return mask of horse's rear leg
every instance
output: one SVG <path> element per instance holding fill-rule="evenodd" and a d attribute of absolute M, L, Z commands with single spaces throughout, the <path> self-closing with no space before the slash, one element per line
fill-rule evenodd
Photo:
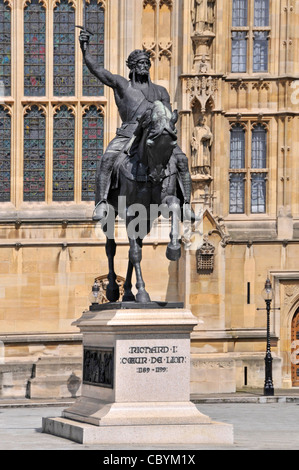
<path fill-rule="evenodd" d="M 126 279 L 124 285 L 124 293 L 122 301 L 126 302 L 131 301 L 135 301 L 135 297 L 133 293 L 132 292 L 132 279 L 133 265 L 129 259 L 127 272 Z"/>
<path fill-rule="evenodd" d="M 173 261 L 177 261 L 181 256 L 180 232 L 180 207 L 179 200 L 175 197 L 170 197 L 167 202 L 169 209 L 171 213 L 171 223 L 170 242 L 167 247 L 166 256 L 169 260 Z"/>
<path fill-rule="evenodd" d="M 106 253 L 108 260 L 109 269 L 108 278 L 108 283 L 106 291 L 106 295 L 107 299 L 111 302 L 116 302 L 119 298 L 120 294 L 118 285 L 116 282 L 116 275 L 114 269 L 114 259 L 116 252 L 116 244 L 114 238 L 106 237 Z"/>
<path fill-rule="evenodd" d="M 129 259 L 135 269 L 136 277 L 136 289 L 137 287 L 136 301 L 142 303 L 146 303 L 151 301 L 150 297 L 145 288 L 145 284 L 142 275 L 141 267 L 140 265 L 142 257 L 142 241 L 138 243 L 136 239 L 129 239 L 130 242 Z"/>

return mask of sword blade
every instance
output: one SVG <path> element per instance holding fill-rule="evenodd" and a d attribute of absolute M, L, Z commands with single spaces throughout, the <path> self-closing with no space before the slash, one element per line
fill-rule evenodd
<path fill-rule="evenodd" d="M 83 27 L 85 31 L 86 28 L 86 0 L 83 0 Z"/>

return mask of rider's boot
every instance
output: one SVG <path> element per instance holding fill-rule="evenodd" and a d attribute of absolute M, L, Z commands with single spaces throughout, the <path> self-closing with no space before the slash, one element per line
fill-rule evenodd
<path fill-rule="evenodd" d="M 183 215 L 183 219 L 185 220 L 189 220 L 193 223 L 195 222 L 196 218 L 195 214 L 191 206 L 190 199 L 191 201 L 192 182 L 191 177 L 189 171 L 185 171 L 180 173 L 181 180 L 184 190 L 184 200 Z"/>
<path fill-rule="evenodd" d="M 101 172 L 97 179 L 97 183 L 96 200 L 99 201 L 96 205 L 92 217 L 94 221 L 100 221 L 106 218 L 108 214 L 108 209 L 107 196 L 109 189 L 110 185 L 110 181 L 111 175 L 108 175 L 108 172 Z"/>
<path fill-rule="evenodd" d="M 101 200 L 96 206 L 93 213 L 92 219 L 95 221 L 101 221 L 101 220 L 106 218 L 108 214 L 108 204 L 106 200 Z"/>

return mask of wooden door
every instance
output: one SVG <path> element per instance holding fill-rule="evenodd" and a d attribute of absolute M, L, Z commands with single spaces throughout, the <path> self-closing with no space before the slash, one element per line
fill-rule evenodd
<path fill-rule="evenodd" d="M 299 387 L 299 309 L 298 309 L 295 314 L 292 321 L 292 332 L 291 336 L 292 340 L 291 348 L 291 357 L 292 379 L 292 386 L 297 387 Z"/>

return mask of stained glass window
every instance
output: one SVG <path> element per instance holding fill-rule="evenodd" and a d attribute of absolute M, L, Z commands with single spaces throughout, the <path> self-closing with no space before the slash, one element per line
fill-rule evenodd
<path fill-rule="evenodd" d="M 46 119 L 43 110 L 35 105 L 30 109 L 28 110 L 24 118 L 24 201 L 45 201 L 45 163 L 46 131 Z"/>
<path fill-rule="evenodd" d="M 253 58 L 253 72 L 268 72 L 268 31 L 254 31 Z"/>
<path fill-rule="evenodd" d="M 2 106 L 0 106 L 0 202 L 6 202 L 10 201 L 10 191 L 11 169 L 11 119 L 8 111 Z"/>
<path fill-rule="evenodd" d="M 262 173 L 252 173 L 251 178 L 251 213 L 265 213 L 266 209 L 266 174 Z"/>
<path fill-rule="evenodd" d="M 96 0 L 91 0 L 86 5 L 86 22 L 87 28 L 95 35 L 91 36 L 89 50 L 98 65 L 104 65 L 104 27 L 105 13 L 101 4 Z M 84 63 L 83 68 L 83 95 L 88 96 L 104 95 L 103 85 L 95 76 L 91 74 L 86 65 Z"/>
<path fill-rule="evenodd" d="M 248 10 L 247 0 L 233 0 L 232 21 L 232 25 L 235 27 L 242 27 L 247 26 L 247 8 Z"/>
<path fill-rule="evenodd" d="M 254 26 L 257 27 L 269 26 L 269 0 L 255 0 L 254 7 Z"/>
<path fill-rule="evenodd" d="M 46 12 L 44 7 L 39 2 L 39 0 L 31 0 L 31 3 L 24 9 L 24 92 L 25 96 L 45 96 L 46 56 L 46 50 L 45 52 L 46 42 L 45 38 L 46 30 Z"/>
<path fill-rule="evenodd" d="M 230 146 L 230 169 L 241 169 L 245 167 L 245 130 L 239 125 L 237 125 L 231 129 Z"/>
<path fill-rule="evenodd" d="M 244 206 L 245 186 L 244 175 L 241 173 L 237 173 L 233 174 L 230 174 L 230 213 L 244 213 Z"/>
<path fill-rule="evenodd" d="M 1 39 L 0 44 L 0 96 L 10 96 L 11 92 L 11 12 L 6 0 L 0 0 L 0 35 Z"/>
<path fill-rule="evenodd" d="M 75 96 L 75 10 L 71 3 L 66 0 L 61 0 L 59 4 L 55 7 L 54 14 L 54 96 Z"/>
<path fill-rule="evenodd" d="M 261 169 L 266 168 L 267 144 L 267 133 L 265 128 L 260 124 L 253 129 L 252 134 L 252 158 L 251 167 L 254 169 Z"/>
<path fill-rule="evenodd" d="M 246 36 L 248 34 L 244 31 L 233 31 L 232 34 L 232 72 L 236 73 L 237 72 L 246 72 L 247 58 L 247 41 Z"/>
<path fill-rule="evenodd" d="M 97 163 L 103 154 L 103 143 L 104 121 L 103 115 L 99 109 L 95 106 L 91 106 L 85 113 L 83 117 L 83 127 L 82 150 L 82 201 L 93 201 L 95 197 L 95 183 Z"/>
<path fill-rule="evenodd" d="M 75 137 L 75 119 L 70 108 L 64 105 L 59 108 L 54 117 L 53 166 L 53 201 L 74 201 L 74 159 Z"/>

